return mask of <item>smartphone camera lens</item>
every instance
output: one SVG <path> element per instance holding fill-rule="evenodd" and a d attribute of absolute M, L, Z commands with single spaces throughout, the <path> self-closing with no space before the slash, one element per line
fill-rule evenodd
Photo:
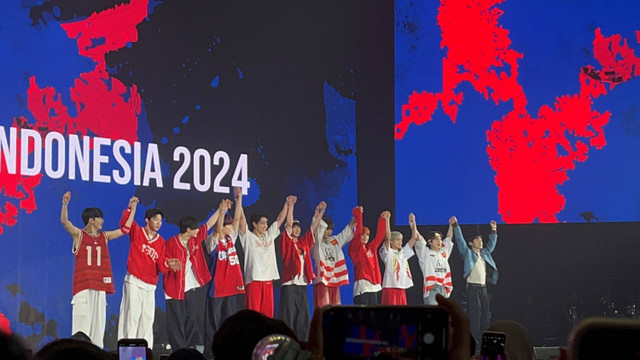
<path fill-rule="evenodd" d="M 435 339 L 433 333 L 429 332 L 427 333 L 425 333 L 422 338 L 423 342 L 428 345 L 432 345 L 434 343 Z"/>

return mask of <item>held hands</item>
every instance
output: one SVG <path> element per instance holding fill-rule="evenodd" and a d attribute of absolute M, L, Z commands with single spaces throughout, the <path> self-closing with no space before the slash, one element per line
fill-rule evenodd
<path fill-rule="evenodd" d="M 131 197 L 129 201 L 129 207 L 131 210 L 135 210 L 139 201 L 137 197 L 133 196 L 135 197 Z"/>
<path fill-rule="evenodd" d="M 242 191 L 240 187 L 235 187 L 234 190 L 234 194 L 236 199 L 242 197 Z"/>
<path fill-rule="evenodd" d="M 389 220 L 391 215 L 390 212 L 391 211 L 383 211 L 380 216 L 385 220 Z"/>
<path fill-rule="evenodd" d="M 288 197 L 287 195 L 286 201 L 288 205 L 295 205 L 295 204 L 297 201 L 297 196 L 293 195 L 289 195 Z"/>
<path fill-rule="evenodd" d="M 322 216 L 324 213 L 326 209 L 327 205 L 325 201 L 321 201 L 316 207 L 315 211 L 316 217 L 318 216 Z"/>
<path fill-rule="evenodd" d="M 452 225 L 458 222 L 456 217 L 454 216 L 452 216 L 449 220 L 449 225 Z"/>
<path fill-rule="evenodd" d="M 227 199 L 222 199 L 219 206 L 220 211 L 221 211 L 224 213 L 232 207 L 232 203 L 231 200 Z"/>
<path fill-rule="evenodd" d="M 409 214 L 409 220 L 408 218 L 410 228 L 413 229 L 417 228 L 416 227 L 415 215 L 412 213 Z"/>
<path fill-rule="evenodd" d="M 72 192 L 68 191 L 63 195 L 62 203 L 66 205 L 70 201 L 71 197 L 71 193 Z"/>
<path fill-rule="evenodd" d="M 179 259 L 175 258 L 173 258 L 167 260 L 168 265 L 172 271 L 173 270 L 175 272 L 179 271 L 181 269 L 182 265 Z"/>
<path fill-rule="evenodd" d="M 497 231 L 497 225 L 496 221 L 492 220 L 491 219 L 490 226 L 492 231 Z"/>

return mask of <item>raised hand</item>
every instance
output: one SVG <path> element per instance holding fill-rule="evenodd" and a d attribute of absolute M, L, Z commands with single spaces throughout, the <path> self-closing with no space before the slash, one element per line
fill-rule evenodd
<path fill-rule="evenodd" d="M 491 220 L 490 224 L 491 230 L 496 231 L 497 229 L 497 225 L 496 221 L 492 220 Z"/>
<path fill-rule="evenodd" d="M 390 212 L 391 211 L 383 211 L 380 216 L 384 219 L 387 220 L 389 220 L 391 215 Z"/>
<path fill-rule="evenodd" d="M 136 209 L 137 205 L 139 201 L 137 197 L 133 196 L 135 197 L 131 197 L 129 201 L 129 208 L 132 210 Z"/>
<path fill-rule="evenodd" d="M 317 215 L 321 215 L 325 212 L 327 205 L 325 201 L 321 201 L 316 207 L 315 212 Z"/>
<path fill-rule="evenodd" d="M 453 225 L 453 224 L 458 222 L 456 217 L 454 216 L 452 216 L 449 220 L 449 224 L 452 225 Z"/>
<path fill-rule="evenodd" d="M 62 200 L 64 204 L 66 204 L 70 201 L 71 197 L 71 193 L 72 192 L 68 191 L 63 195 L 63 199 Z"/>

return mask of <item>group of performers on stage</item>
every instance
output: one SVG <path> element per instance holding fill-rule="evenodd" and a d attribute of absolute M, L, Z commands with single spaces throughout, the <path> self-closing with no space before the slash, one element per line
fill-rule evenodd
<path fill-rule="evenodd" d="M 273 281 L 281 279 L 279 317 L 294 331 L 300 340 L 307 341 L 310 320 L 307 286 L 313 283 L 313 308 L 341 303 L 339 287 L 350 283 L 343 248 L 349 242 L 348 251 L 354 267 L 353 304 L 407 305 L 406 289 L 415 284 L 407 260 L 416 254 L 422 273 L 423 300 L 425 304 L 436 305 L 435 294 L 449 297 L 453 288 L 448 260 L 455 242 L 464 263 L 464 277 L 467 283 L 467 311 L 473 336 L 478 336 L 489 323 L 489 300 L 486 287 L 487 282 L 496 284 L 498 271 L 491 255 L 497 240 L 497 223 L 491 220 L 491 231 L 485 248 L 481 234 L 466 243 L 456 218 L 450 217 L 448 231 L 445 238 L 437 231 L 429 231 L 425 238 L 419 233 L 413 213 L 409 215 L 410 238 L 403 246 L 403 234 L 390 229 L 390 211 L 384 211 L 379 215 L 375 237 L 370 241 L 370 230 L 363 225 L 363 207 L 354 207 L 351 222 L 336 236 L 332 220 L 323 216 L 327 206 L 324 200 L 317 205 L 309 230 L 303 231 L 300 222 L 294 219 L 294 208 L 298 197 L 289 195 L 275 221 L 269 224 L 267 216 L 257 213 L 246 219 L 243 209 L 241 189 L 235 189 L 235 203 L 228 199 L 223 199 L 214 214 L 202 225 L 191 215 L 179 219 L 179 233 L 165 241 L 158 233 L 164 218 L 163 211 L 155 208 L 146 210 L 144 228 L 133 222 L 138 202 L 137 197 L 132 197 L 120 220 L 120 229 L 103 231 L 103 212 L 98 208 L 85 208 L 82 214 L 84 229 L 76 228 L 68 219 L 67 205 L 71 198 L 71 192 L 65 193 L 62 200 L 61 223 L 73 239 L 73 251 L 76 261 L 73 282 L 72 335 L 81 330 L 98 346 L 102 347 L 106 320 L 106 294 L 115 293 L 107 241 L 129 233 L 130 245 L 118 326 L 118 338 L 144 338 L 152 348 L 155 311 L 155 290 L 160 271 L 164 274 L 163 287 L 166 301 L 167 333 L 172 348 L 195 347 L 198 341 L 196 316 L 197 308 L 196 289 L 210 282 L 205 311 L 205 356 L 209 355 L 213 335 L 225 319 L 242 308 L 256 310 L 270 317 L 274 316 Z M 244 252 L 244 263 L 240 264 L 235 245 L 238 238 Z M 282 276 L 278 271 L 276 247 L 282 254 Z M 385 266 L 383 273 L 380 269 L 379 258 Z"/>

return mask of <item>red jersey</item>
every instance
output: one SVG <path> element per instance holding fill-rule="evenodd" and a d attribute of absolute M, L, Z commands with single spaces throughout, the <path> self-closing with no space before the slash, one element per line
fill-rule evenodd
<path fill-rule="evenodd" d="M 238 294 L 245 294 L 245 289 L 239 259 L 236 251 L 234 242 L 231 236 L 226 236 L 225 239 L 218 239 L 217 244 L 211 253 L 211 271 L 213 275 L 213 279 L 212 286 L 209 293 L 210 297 L 220 298 Z M 232 232 L 232 236 L 236 239 L 238 235 Z"/>
<path fill-rule="evenodd" d="M 301 266 L 300 255 L 304 256 L 304 279 L 307 284 L 311 283 L 315 277 L 313 270 L 310 253 L 310 249 L 314 242 L 314 237 L 311 231 L 309 229 L 302 238 L 301 236 L 296 243 L 293 240 L 286 231 L 283 232 L 282 237 L 281 247 L 283 263 L 283 274 L 281 278 L 283 284 L 284 283 L 292 280 L 302 271 Z"/>
<path fill-rule="evenodd" d="M 364 245 L 361 240 L 362 228 L 362 212 L 355 213 L 356 223 L 356 233 L 348 248 L 348 252 L 352 260 L 354 268 L 354 281 L 367 280 L 373 285 L 377 285 L 382 283 L 381 273 L 378 258 L 377 250 L 384 239 L 386 231 L 386 224 L 385 219 L 379 216 L 375 238 Z"/>
<path fill-rule="evenodd" d="M 212 279 L 208 269 L 201 244 L 207 236 L 208 228 L 206 224 L 202 224 L 199 229 L 198 235 L 189 239 L 187 243 L 188 252 L 177 234 L 166 241 L 166 254 L 167 258 L 178 258 L 182 264 L 186 264 L 188 255 L 194 273 L 200 287 Z M 185 268 L 183 265 L 178 272 L 170 271 L 165 275 L 163 284 L 165 293 L 173 299 L 184 300 L 185 284 Z"/>
<path fill-rule="evenodd" d="M 168 269 L 165 253 L 165 241 L 157 232 L 154 237 L 150 238 L 144 228 L 137 225 L 134 221 L 131 226 L 129 235 L 130 239 L 130 249 L 127 262 L 127 268 L 128 272 L 146 283 L 153 285 L 157 285 L 159 272 L 167 273 Z M 121 226 L 125 224 L 131 209 L 126 209 L 123 213 L 120 223 Z"/>
<path fill-rule="evenodd" d="M 109 253 L 107 243 L 106 234 L 102 231 L 96 236 L 91 235 L 83 229 L 81 232 L 80 244 L 73 251 L 76 260 L 73 281 L 73 295 L 83 290 L 89 289 L 101 291 L 105 291 L 108 295 L 115 292 L 114 287 Z"/>

